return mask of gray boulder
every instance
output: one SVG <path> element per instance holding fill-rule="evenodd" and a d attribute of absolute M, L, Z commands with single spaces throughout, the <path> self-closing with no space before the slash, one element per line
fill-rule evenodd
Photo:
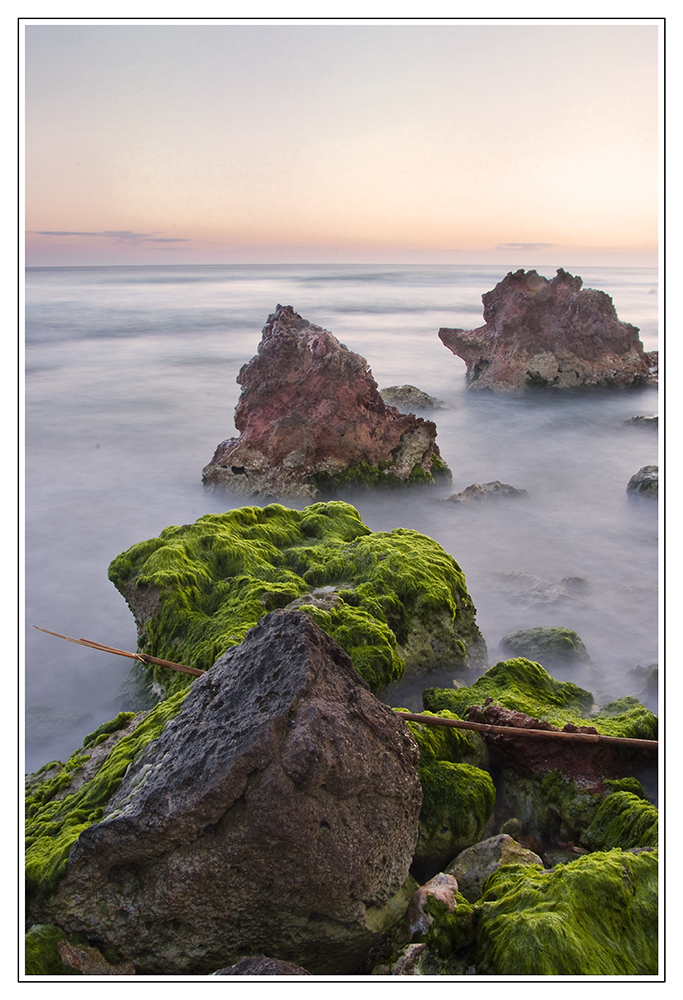
<path fill-rule="evenodd" d="M 416 843 L 422 794 L 416 768 L 419 749 L 402 721 L 375 698 L 353 669 L 348 655 L 301 611 L 273 611 L 193 683 L 180 711 L 129 767 L 100 820 L 83 831 L 69 855 L 65 873 L 53 894 L 39 903 L 33 921 L 53 924 L 133 964 L 137 974 L 204 975 L 235 963 L 241 956 L 264 954 L 299 965 L 315 974 L 342 974 L 354 971 L 391 923 L 400 920 L 390 902 L 406 880 Z"/>
<path fill-rule="evenodd" d="M 244 957 L 233 966 L 218 971 L 213 975 L 228 976 L 288 976 L 311 975 L 308 971 L 294 964 L 262 956 Z"/>
<path fill-rule="evenodd" d="M 477 503 L 485 500 L 511 497 L 515 498 L 528 497 L 528 492 L 522 489 L 518 489 L 508 484 L 504 484 L 498 480 L 483 484 L 474 483 L 462 491 L 451 495 L 442 502 L 457 503 Z"/>
<path fill-rule="evenodd" d="M 654 498 L 658 497 L 658 465 L 649 465 L 643 467 L 635 474 L 631 478 L 627 486 L 627 492 L 632 495 L 637 495 Z"/>
<path fill-rule="evenodd" d="M 477 843 L 461 852 L 452 864 L 448 866 L 447 873 L 453 876 L 457 881 L 460 893 L 471 903 L 475 902 L 480 898 L 482 887 L 486 879 L 502 865 L 543 865 L 541 858 L 533 852 L 525 848 L 507 834 L 500 834 Z"/>
<path fill-rule="evenodd" d="M 413 408 L 423 409 L 446 408 L 444 403 L 412 385 L 391 386 L 380 390 L 380 394 L 385 403 L 399 409 L 408 408 L 409 412 Z"/>

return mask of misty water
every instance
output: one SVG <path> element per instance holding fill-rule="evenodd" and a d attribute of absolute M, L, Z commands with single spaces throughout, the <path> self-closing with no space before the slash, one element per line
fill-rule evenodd
<path fill-rule="evenodd" d="M 127 689 L 130 661 L 68 643 L 33 630 L 32 625 L 134 651 L 136 627 L 125 602 L 106 577 L 113 556 L 167 527 L 252 501 L 203 489 L 200 474 L 220 441 L 233 435 L 238 369 L 255 354 L 263 325 L 278 303 L 287 304 L 367 359 L 379 387 L 409 383 L 442 400 L 446 408 L 417 414 L 436 420 L 441 454 L 453 472 L 452 486 L 365 494 L 350 499 L 371 529 L 413 528 L 436 539 L 463 568 L 492 664 L 503 658 L 497 646 L 505 634 L 538 625 L 573 628 L 584 640 L 593 664 L 562 675 L 591 690 L 599 703 L 639 690 L 633 667 L 657 663 L 657 503 L 627 498 L 627 481 L 642 466 L 657 463 L 657 433 L 625 422 L 632 416 L 657 414 L 657 390 L 556 394 L 539 391 L 512 397 L 466 391 L 465 365 L 437 339 L 440 326 L 475 328 L 483 323 L 481 299 L 511 268 L 475 266 L 280 266 L 28 268 L 26 298 L 26 770 L 30 772 L 51 759 L 65 759 L 91 730 L 130 705 Z M 621 319 L 637 325 L 646 350 L 657 349 L 657 273 L 655 269 L 579 268 L 584 284 L 610 293 Z M 529 491 L 528 497 L 468 506 L 438 502 L 472 484 L 495 480 Z M 451 684 L 453 675 L 434 675 L 402 688 L 400 703 L 418 709 L 422 687 Z M 538 267 L 550 279 L 555 270 Z"/>

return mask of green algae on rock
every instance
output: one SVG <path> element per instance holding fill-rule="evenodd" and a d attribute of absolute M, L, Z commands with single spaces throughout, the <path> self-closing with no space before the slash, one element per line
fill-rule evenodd
<path fill-rule="evenodd" d="M 500 643 L 501 651 L 513 657 L 522 657 L 546 664 L 590 664 L 590 658 L 583 642 L 576 632 L 570 629 L 558 627 L 539 627 L 520 631 L 505 636 Z"/>
<path fill-rule="evenodd" d="M 530 869 L 501 868 L 485 882 L 476 961 L 478 973 L 502 975 L 652 975 L 657 973 L 657 928 L 658 906 L 656 852 L 634 855 L 615 850 L 585 856 L 549 872 Z"/>
<path fill-rule="evenodd" d="M 556 681 L 540 664 L 520 657 L 498 662 L 470 686 L 453 689 L 430 688 L 423 692 L 424 707 L 434 712 L 446 708 L 462 719 L 470 707 L 483 704 L 488 697 L 504 707 L 561 728 L 566 725 L 591 726 L 601 735 L 651 740 L 657 740 L 657 717 L 631 696 L 606 706 L 598 714 L 590 714 L 595 705 L 592 694 L 573 683 Z"/>
<path fill-rule="evenodd" d="M 435 872 L 459 852 L 479 840 L 493 811 L 496 793 L 491 777 L 479 764 L 485 763 L 488 757 L 485 745 L 479 734 L 446 727 L 435 727 L 408 721 L 408 725 L 420 748 L 420 760 L 418 771 L 423 792 L 423 799 L 419 822 L 419 834 L 414 861 L 420 871 Z M 445 711 L 437 713 L 439 717 L 453 718 L 452 713 Z"/>
<path fill-rule="evenodd" d="M 26 870 L 27 904 L 53 891 L 65 872 L 68 857 L 81 832 L 101 819 L 105 807 L 130 765 L 178 712 L 188 689 L 163 702 L 150 712 L 122 721 L 123 713 L 88 736 L 81 751 L 76 751 L 65 764 L 52 762 L 27 778 L 26 799 Z M 109 728 L 109 744 L 98 739 Z"/>
<path fill-rule="evenodd" d="M 427 947 L 452 965 L 458 954 L 466 954 L 474 961 L 478 975 L 536 976 L 583 975 L 599 976 L 656 975 L 658 958 L 657 935 L 657 851 L 633 855 L 618 849 L 586 855 L 548 872 L 532 866 L 504 865 L 485 881 L 481 899 L 475 904 L 460 903 L 452 915 L 442 903 L 429 901 L 429 908 L 435 920 L 427 936 Z"/>
<path fill-rule="evenodd" d="M 584 841 L 592 851 L 609 850 L 616 847 L 624 849 L 639 847 L 658 847 L 658 811 L 656 807 L 640 796 L 628 791 L 622 790 L 608 795 L 599 808 L 593 821 L 584 834 Z"/>
<path fill-rule="evenodd" d="M 205 515 L 190 525 L 168 527 L 156 538 L 138 543 L 112 561 L 108 576 L 126 599 L 137 621 L 140 651 L 207 670 L 226 649 L 241 642 L 249 629 L 269 610 L 300 606 L 351 655 L 355 668 L 376 693 L 408 671 L 445 666 L 460 668 L 481 663 L 486 650 L 475 621 L 475 610 L 460 566 L 433 539 L 402 527 L 389 532 L 371 532 L 353 506 L 336 500 L 296 510 L 276 504 L 238 508 L 225 513 Z M 190 684 L 187 676 L 153 668 L 153 678 L 160 695 Z"/>

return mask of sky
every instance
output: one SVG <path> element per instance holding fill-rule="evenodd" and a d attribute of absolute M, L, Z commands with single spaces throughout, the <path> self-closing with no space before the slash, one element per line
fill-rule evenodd
<path fill-rule="evenodd" d="M 520 18 L 508 23 L 486 22 L 278 23 L 27 23 L 25 29 L 25 198 L 27 266 L 312 262 L 525 263 L 657 265 L 659 207 L 659 20 L 535 21 Z"/>

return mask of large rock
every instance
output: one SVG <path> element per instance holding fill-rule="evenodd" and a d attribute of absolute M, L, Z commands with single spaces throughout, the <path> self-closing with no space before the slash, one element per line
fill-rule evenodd
<path fill-rule="evenodd" d="M 415 846 L 421 801 L 417 746 L 402 721 L 371 694 L 342 650 L 302 612 L 275 611 L 262 620 L 241 644 L 221 657 L 207 674 L 194 682 L 175 717 L 131 762 L 99 816 L 80 833 L 55 888 L 32 897 L 28 916 L 33 923 L 50 924 L 99 948 L 112 961 L 132 962 L 137 974 L 206 974 L 235 963 L 241 956 L 264 954 L 303 966 L 312 973 L 341 974 L 353 971 L 397 916 L 390 902 L 405 882 Z M 69 790 L 61 785 L 49 803 L 41 796 L 44 830 L 69 806 Z M 101 767 L 105 773 L 116 747 Z"/>
<path fill-rule="evenodd" d="M 460 566 L 432 539 L 408 529 L 372 533 L 351 505 L 336 500 L 293 511 L 278 504 L 234 509 L 223 514 L 203 515 L 195 524 L 165 528 L 159 537 L 140 542 L 113 560 L 108 575 L 130 605 L 137 622 L 140 652 L 205 669 L 229 646 L 239 643 L 267 610 L 301 607 L 350 654 L 355 668 L 376 693 L 408 672 L 416 675 L 437 667 L 459 669 L 485 663 L 486 648 L 475 621 L 475 610 Z M 188 682 L 188 676 L 156 667 L 153 682 L 167 693 Z"/>
<path fill-rule="evenodd" d="M 473 331 L 441 328 L 438 335 L 447 348 L 466 362 L 469 388 L 505 391 L 518 390 L 528 386 L 541 386 L 561 389 L 581 387 L 626 387 L 655 384 L 658 379 L 652 370 L 657 360 L 645 353 L 636 327 L 619 320 L 611 298 L 602 291 L 582 288 L 582 279 L 560 269 L 550 282 L 535 271 L 510 273 L 492 290 L 482 295 L 485 325 Z"/>
<path fill-rule="evenodd" d="M 241 436 L 223 441 L 203 471 L 203 483 L 250 495 L 310 498 L 321 492 L 332 494 L 344 487 L 399 485 L 411 482 L 434 482 L 434 475 L 450 478 L 450 472 L 440 456 L 434 423 L 385 405 L 365 359 L 347 349 L 330 332 L 307 322 L 290 307 L 278 305 L 264 328 L 257 355 L 241 369 L 237 379 L 243 390 L 235 412 L 235 425 Z"/>

